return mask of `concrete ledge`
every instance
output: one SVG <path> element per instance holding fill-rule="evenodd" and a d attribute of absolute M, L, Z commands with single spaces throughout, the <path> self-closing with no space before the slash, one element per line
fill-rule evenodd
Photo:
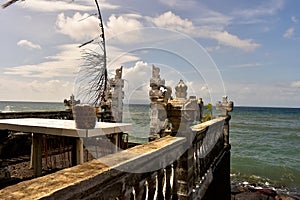
<path fill-rule="evenodd" d="M 193 126 L 191 126 L 192 131 L 195 132 L 200 132 L 204 130 L 208 127 L 214 124 L 222 121 L 226 119 L 225 117 L 218 117 L 218 118 L 207 121 Z"/>

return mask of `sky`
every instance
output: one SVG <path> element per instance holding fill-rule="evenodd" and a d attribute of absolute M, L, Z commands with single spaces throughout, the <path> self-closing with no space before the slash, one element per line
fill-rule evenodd
<path fill-rule="evenodd" d="M 160 67 L 160 75 L 173 90 L 181 78 L 188 87 L 188 94 L 203 98 L 204 103 L 215 103 L 225 95 L 238 106 L 300 107 L 300 4 L 299 0 L 223 0 L 153 0 L 149 1 L 133 0 L 99 0 L 104 25 L 107 51 L 108 70 L 110 78 L 114 77 L 116 67 L 123 66 L 123 77 L 125 81 L 125 96 L 124 103 L 149 103 L 149 87 L 152 65 Z M 27 101 L 62 102 L 77 90 L 81 64 L 85 61 L 81 58 L 84 49 L 100 51 L 96 42 L 78 49 L 78 45 L 99 37 L 100 31 L 95 2 L 91 0 L 63 0 L 59 1 L 41 0 L 25 0 L 0 10 L 0 101 Z M 5 4 L 6 0 L 0 0 L 0 4 Z"/>

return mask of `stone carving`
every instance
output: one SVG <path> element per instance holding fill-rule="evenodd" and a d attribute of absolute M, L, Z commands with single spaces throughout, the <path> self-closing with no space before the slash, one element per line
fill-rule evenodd
<path fill-rule="evenodd" d="M 160 69 L 157 67 L 153 65 L 152 68 L 152 76 L 150 80 L 150 84 L 151 90 L 149 92 L 150 100 L 153 101 L 153 102 L 158 100 L 158 99 L 163 97 L 163 91 L 160 89 L 165 87 L 165 80 L 160 78 Z"/>
<path fill-rule="evenodd" d="M 186 99 L 187 97 L 187 87 L 183 81 L 184 80 L 180 80 L 176 87 L 175 88 L 175 92 L 176 90 L 175 94 L 176 98 L 181 99 L 179 98 Z"/>
<path fill-rule="evenodd" d="M 159 75 L 160 69 L 154 66 L 152 68 L 152 76 L 150 80 L 150 84 L 151 90 L 149 91 L 150 101 L 151 99 L 150 108 L 150 132 L 149 141 L 166 135 L 174 135 L 178 133 L 181 135 L 190 136 L 190 128 L 193 124 L 200 123 L 202 119 L 203 109 L 203 102 L 201 98 L 196 98 L 195 96 L 191 96 L 187 99 L 187 90 L 188 88 L 182 79 L 179 81 L 175 88 L 175 99 L 172 98 L 172 89 L 165 85 L 165 80 L 161 79 L 160 74 Z"/>
<path fill-rule="evenodd" d="M 179 132 L 184 135 L 189 131 L 192 124 L 200 122 L 202 118 L 203 103 L 201 98 L 197 99 L 194 95 L 187 99 L 187 90 L 188 88 L 184 82 L 180 80 L 175 88 L 175 94 L 176 96 L 173 100 L 172 95 L 172 89 L 169 87 L 164 85 L 166 81 L 161 79 L 159 74 L 160 70 L 158 67 L 153 66 L 152 71 L 152 76 L 150 80 L 150 84 L 151 90 L 149 91 L 150 101 L 151 99 L 150 108 L 150 134 L 149 138 L 155 139 L 162 136 L 168 135 Z"/>
<path fill-rule="evenodd" d="M 121 66 L 121 67 L 116 69 L 116 71 L 115 80 L 119 80 L 122 79 L 122 72 L 123 66 Z"/>
<path fill-rule="evenodd" d="M 105 118 L 104 121 L 107 121 L 122 122 L 123 114 L 123 105 L 124 93 L 123 89 L 124 85 L 124 80 L 122 79 L 122 75 L 123 67 L 119 67 L 121 68 L 116 69 L 116 73 L 114 78 L 109 79 L 109 85 L 105 93 L 105 102 L 103 102 L 101 106 L 102 110 L 102 118 Z"/>
<path fill-rule="evenodd" d="M 152 79 L 157 80 L 161 80 L 160 77 L 160 68 L 153 65 L 152 66 Z"/>
<path fill-rule="evenodd" d="M 172 88 L 168 86 L 167 85 L 164 89 L 163 93 L 164 101 L 164 102 L 168 102 L 168 100 L 172 99 Z"/>
<path fill-rule="evenodd" d="M 70 96 L 70 100 L 64 99 L 64 106 L 68 107 L 68 109 L 73 109 L 71 108 L 77 104 L 80 104 L 80 100 L 75 100 L 75 98 L 73 94 Z"/>
<path fill-rule="evenodd" d="M 228 116 L 228 112 L 231 112 L 233 109 L 233 103 L 232 101 L 228 102 L 227 97 L 228 96 L 223 96 L 222 101 L 223 102 L 218 101 L 220 102 L 217 102 L 216 106 L 216 110 L 219 111 L 220 111 L 220 116 Z"/>
<path fill-rule="evenodd" d="M 150 85 L 151 89 L 149 92 L 149 96 L 151 101 L 150 104 L 150 135 L 149 139 L 152 140 L 160 137 L 161 135 L 162 130 L 164 129 L 165 121 L 167 117 L 166 108 L 166 104 L 168 100 L 168 98 L 171 98 L 170 89 L 171 91 L 170 87 L 166 87 L 165 84 L 165 80 L 161 79 L 160 76 L 160 68 L 157 67 L 153 65 L 152 68 L 152 76 L 150 80 Z"/>

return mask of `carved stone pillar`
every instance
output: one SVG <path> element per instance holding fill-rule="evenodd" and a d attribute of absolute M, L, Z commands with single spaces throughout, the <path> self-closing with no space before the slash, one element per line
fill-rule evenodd
<path fill-rule="evenodd" d="M 165 88 L 165 80 L 160 78 L 160 70 L 157 66 L 156 68 L 153 64 L 152 69 L 152 77 L 150 80 L 150 84 L 151 90 L 149 91 L 150 101 L 151 99 L 150 106 L 150 132 L 149 139 L 150 141 L 160 137 L 160 135 L 164 125 L 164 123 L 167 117 L 165 107 L 165 101 L 163 91 L 162 89 Z"/>
<path fill-rule="evenodd" d="M 229 140 L 229 122 L 231 118 L 231 117 L 228 113 L 232 111 L 233 109 L 234 103 L 232 101 L 228 102 L 227 97 L 228 96 L 223 96 L 222 101 L 223 102 L 217 102 L 216 106 L 216 110 L 221 112 L 219 116 L 224 117 L 226 117 L 224 125 L 223 133 L 224 135 L 224 144 L 225 146 L 229 146 L 230 145 Z"/>

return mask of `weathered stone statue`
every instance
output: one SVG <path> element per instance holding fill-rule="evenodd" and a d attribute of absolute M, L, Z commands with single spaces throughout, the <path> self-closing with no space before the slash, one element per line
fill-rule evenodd
<path fill-rule="evenodd" d="M 123 105 L 124 93 L 123 89 L 124 85 L 124 81 L 122 78 L 122 71 L 123 67 L 119 67 L 121 68 L 116 69 L 116 73 L 114 78 L 109 79 L 109 85 L 106 91 L 105 95 L 105 99 L 106 101 L 102 103 L 101 107 L 102 109 L 102 115 L 103 121 L 107 121 L 122 122 L 123 114 Z"/>
<path fill-rule="evenodd" d="M 183 81 L 184 80 L 180 80 L 176 87 L 175 88 L 175 95 L 177 99 L 186 99 L 187 97 L 187 87 Z"/>

